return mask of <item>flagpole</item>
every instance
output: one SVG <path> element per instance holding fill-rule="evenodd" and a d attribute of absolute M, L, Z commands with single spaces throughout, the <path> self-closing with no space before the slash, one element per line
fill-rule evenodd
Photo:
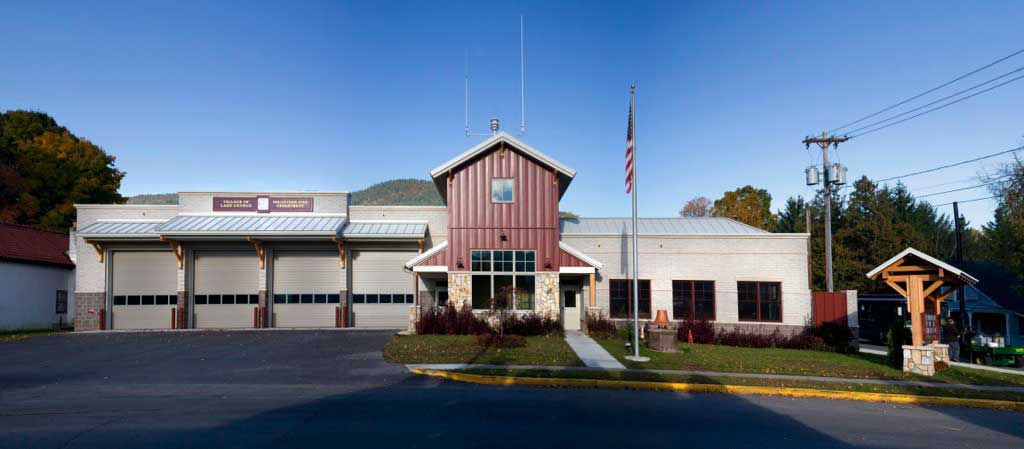
<path fill-rule="evenodd" d="M 638 252 L 637 247 L 637 135 L 636 84 L 630 84 L 630 109 L 633 115 L 633 226 L 633 344 L 633 357 L 640 359 L 640 288 L 639 271 L 637 267 Z"/>
<path fill-rule="evenodd" d="M 633 141 L 632 168 L 632 184 L 631 188 L 632 192 L 632 217 L 633 287 L 634 347 L 634 358 L 640 360 L 639 347 L 639 303 L 638 260 L 637 185 L 636 167 L 637 163 L 636 155 L 637 151 L 636 139 L 635 102 L 635 84 L 631 84 L 631 122 L 633 127 L 632 134 Z"/>

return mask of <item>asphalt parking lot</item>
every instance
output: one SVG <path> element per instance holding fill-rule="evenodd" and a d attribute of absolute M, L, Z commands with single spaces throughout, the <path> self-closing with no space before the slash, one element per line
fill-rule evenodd
<path fill-rule="evenodd" d="M 699 395 L 619 390 L 588 390 L 492 387 L 455 383 L 408 374 L 403 367 L 385 362 L 380 352 L 392 333 L 385 331 L 244 331 L 62 334 L 0 344 L 0 448 L 198 448 L 221 447 L 255 448 L 370 447 L 570 447 L 786 447 L 1024 447 L 1024 414 L 989 410 L 914 407 L 871 403 L 753 396 Z"/>

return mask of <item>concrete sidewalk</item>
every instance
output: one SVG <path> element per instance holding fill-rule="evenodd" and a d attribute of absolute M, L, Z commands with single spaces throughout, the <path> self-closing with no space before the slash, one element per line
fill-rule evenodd
<path fill-rule="evenodd" d="M 743 378 L 773 380 L 789 380 L 816 381 L 834 383 L 855 383 L 879 385 L 958 389 L 969 390 L 1011 392 L 1024 393 L 1024 387 L 975 385 L 932 382 L 826 377 L 818 376 L 786 375 L 680 370 L 649 369 L 603 368 L 589 366 L 584 367 L 519 365 L 450 364 L 407 364 L 406 367 L 411 371 L 416 369 L 425 370 L 452 371 L 467 369 L 558 371 L 571 372 L 629 372 L 668 375 L 683 375 L 715 377 Z"/>
<path fill-rule="evenodd" d="M 565 340 L 587 367 L 591 368 L 610 369 L 625 369 L 625 367 L 602 347 L 588 336 L 579 331 L 565 331 Z"/>

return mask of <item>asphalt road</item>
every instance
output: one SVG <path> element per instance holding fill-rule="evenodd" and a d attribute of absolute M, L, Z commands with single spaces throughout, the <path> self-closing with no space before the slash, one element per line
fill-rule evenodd
<path fill-rule="evenodd" d="M 389 337 L 387 332 L 345 331 L 217 332 L 64 334 L 0 344 L 0 448 L 104 448 L 321 447 L 564 448 L 681 447 L 758 448 L 781 447 L 970 447 L 1001 448 L 1024 447 L 1024 414 L 957 408 L 934 408 L 854 402 L 748 396 L 696 395 L 614 390 L 581 390 L 490 387 L 455 383 L 410 375 L 401 367 L 384 362 L 379 352 Z"/>

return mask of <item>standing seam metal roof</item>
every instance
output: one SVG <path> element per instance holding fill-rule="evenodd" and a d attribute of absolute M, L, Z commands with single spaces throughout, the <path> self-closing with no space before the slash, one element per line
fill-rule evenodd
<path fill-rule="evenodd" d="M 411 236 L 420 237 L 425 236 L 427 228 L 427 223 L 394 222 L 349 222 L 342 232 L 342 236 L 361 235 L 367 235 L 384 237 L 391 236 Z"/>
<path fill-rule="evenodd" d="M 154 235 L 158 233 L 154 230 L 165 222 L 162 221 L 157 222 L 123 221 L 97 221 L 77 230 L 78 235 Z"/>
<path fill-rule="evenodd" d="M 720 217 L 706 217 L 694 218 L 680 217 L 678 218 L 638 218 L 638 230 L 640 235 L 690 235 L 703 234 L 746 235 L 769 234 L 768 232 L 728 218 Z M 560 218 L 560 230 L 562 234 L 616 234 L 632 234 L 632 219 L 628 217 L 618 218 L 581 218 Z"/>
<path fill-rule="evenodd" d="M 218 232 L 229 233 L 276 232 L 312 232 L 337 233 L 346 221 L 346 216 L 255 216 L 249 215 L 233 216 L 193 216 L 183 215 L 174 218 L 156 227 L 155 232 L 164 234 L 185 233 L 214 233 Z"/>

